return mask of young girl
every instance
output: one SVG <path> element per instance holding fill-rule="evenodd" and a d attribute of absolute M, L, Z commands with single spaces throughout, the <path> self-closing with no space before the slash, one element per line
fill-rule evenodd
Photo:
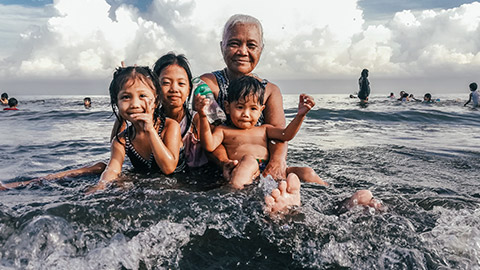
<path fill-rule="evenodd" d="M 161 171 L 165 174 L 170 174 L 184 168 L 183 150 L 179 123 L 174 120 L 160 115 L 158 109 L 161 98 L 161 89 L 157 76 L 147 67 L 135 67 L 117 68 L 109 89 L 112 109 L 119 123 L 126 123 L 117 127 L 115 131 L 116 135 L 111 144 L 111 158 L 100 179 L 99 183 L 91 191 L 102 189 L 109 183 L 117 179 L 120 175 L 123 162 L 126 154 L 130 159 L 132 164 L 137 171 L 148 173 Z M 122 132 L 121 126 L 127 126 Z"/>

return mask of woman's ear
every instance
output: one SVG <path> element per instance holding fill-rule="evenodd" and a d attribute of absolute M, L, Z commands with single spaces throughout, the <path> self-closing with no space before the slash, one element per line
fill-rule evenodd
<path fill-rule="evenodd" d="M 265 109 L 265 105 L 262 105 L 260 109 L 260 111 L 263 111 Z"/>
<path fill-rule="evenodd" d="M 224 105 L 225 111 L 226 114 L 230 114 L 229 102 L 228 101 L 224 101 Z"/>
<path fill-rule="evenodd" d="M 223 57 L 224 50 L 223 46 L 223 42 L 221 40 L 220 43 L 219 43 L 222 55 Z"/>

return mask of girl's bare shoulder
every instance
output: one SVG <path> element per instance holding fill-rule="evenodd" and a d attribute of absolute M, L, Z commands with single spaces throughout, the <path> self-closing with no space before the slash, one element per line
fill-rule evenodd
<path fill-rule="evenodd" d="M 168 129 L 179 129 L 180 131 L 180 124 L 175 120 L 167 117 L 166 119 L 165 117 L 165 128 Z"/>

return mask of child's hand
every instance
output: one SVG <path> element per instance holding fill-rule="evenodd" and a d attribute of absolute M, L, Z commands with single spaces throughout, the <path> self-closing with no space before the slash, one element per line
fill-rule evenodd
<path fill-rule="evenodd" d="M 298 110 L 298 114 L 301 115 L 306 115 L 312 108 L 315 104 L 315 102 L 313 97 L 306 94 L 301 94 L 299 98 Z"/>
<path fill-rule="evenodd" d="M 138 122 L 142 126 L 144 131 L 153 130 L 155 130 L 154 126 L 153 117 L 154 111 L 156 106 L 155 105 L 155 100 L 151 98 L 146 98 L 145 97 L 144 102 L 145 113 L 141 113 L 133 114 L 131 116 L 133 121 Z"/>
<path fill-rule="evenodd" d="M 92 194 L 97 192 L 98 191 L 104 190 L 107 187 L 104 185 L 97 184 L 97 185 L 89 187 L 85 192 L 87 194 Z"/>
<path fill-rule="evenodd" d="M 206 109 L 208 106 L 210 102 L 210 100 L 204 96 L 199 94 L 198 93 L 195 97 L 195 109 L 201 117 L 206 117 Z"/>

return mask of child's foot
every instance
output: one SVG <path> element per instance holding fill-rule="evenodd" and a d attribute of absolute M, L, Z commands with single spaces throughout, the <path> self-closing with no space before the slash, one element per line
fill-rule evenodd
<path fill-rule="evenodd" d="M 294 206 L 298 206 L 301 204 L 300 195 L 300 181 L 298 177 L 294 174 L 289 174 L 286 181 L 280 181 L 277 189 L 274 189 L 271 194 L 266 196 L 265 199 L 266 207 L 268 212 L 273 213 L 282 212 L 287 211 L 289 207 Z"/>
<path fill-rule="evenodd" d="M 357 205 L 367 206 L 372 207 L 377 210 L 381 210 L 384 208 L 383 207 L 380 201 L 376 200 L 373 195 L 369 190 L 359 190 L 348 200 L 347 204 L 347 208 L 350 209 L 356 206 Z"/>

